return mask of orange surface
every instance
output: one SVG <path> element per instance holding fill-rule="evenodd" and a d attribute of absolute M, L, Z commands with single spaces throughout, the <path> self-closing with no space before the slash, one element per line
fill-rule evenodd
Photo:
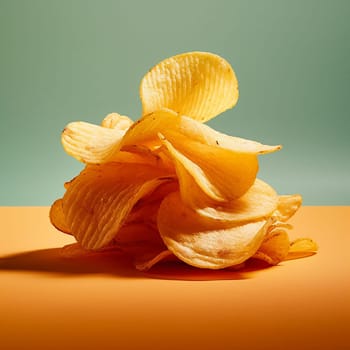
<path fill-rule="evenodd" d="M 135 271 L 126 258 L 113 254 L 70 259 L 60 257 L 60 247 L 71 242 L 71 237 L 58 232 L 49 225 L 47 207 L 2 207 L 0 211 L 1 231 L 0 236 L 0 349 L 110 349 L 342 349 L 349 348 L 350 300 L 349 266 L 350 258 L 350 207 L 303 207 L 291 221 L 295 225 L 291 237 L 305 236 L 314 238 L 320 245 L 319 253 L 311 257 L 283 262 L 278 266 L 267 268 L 252 266 L 240 272 L 211 272 L 199 271 L 179 265 L 158 267 L 152 273 L 146 274 Z"/>

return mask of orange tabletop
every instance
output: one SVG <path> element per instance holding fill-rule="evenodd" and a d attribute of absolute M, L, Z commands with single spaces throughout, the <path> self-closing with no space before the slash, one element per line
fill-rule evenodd
<path fill-rule="evenodd" d="M 177 264 L 159 266 L 147 274 L 136 271 L 127 259 L 115 253 L 68 259 L 60 256 L 60 247 L 73 241 L 72 237 L 62 234 L 50 226 L 47 207 L 1 207 L 0 212 L 1 228 L 0 239 L 0 349 L 243 349 L 341 349 L 350 348 L 350 292 L 349 273 L 350 251 L 350 207 L 303 207 L 290 221 L 295 225 L 290 237 L 310 237 L 317 241 L 320 248 L 318 254 L 302 259 L 286 261 L 274 267 L 250 266 L 241 271 L 203 271 Z"/>

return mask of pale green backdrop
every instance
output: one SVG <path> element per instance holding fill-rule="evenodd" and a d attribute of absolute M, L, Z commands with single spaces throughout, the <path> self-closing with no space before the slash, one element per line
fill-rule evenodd
<path fill-rule="evenodd" d="M 123 1 L 111 0 L 0 0 L 0 140 L 1 144 L 0 205 L 48 205 L 63 192 L 63 182 L 71 178 L 81 169 L 81 165 L 63 152 L 60 142 L 60 132 L 69 121 L 82 120 L 98 123 L 108 112 L 116 111 L 138 119 L 141 110 L 138 95 L 138 85 L 145 72 L 160 60 L 178 53 L 197 50 L 214 52 L 223 56 L 233 65 L 240 82 L 240 100 L 236 108 L 221 115 L 209 124 L 224 132 L 272 144 L 281 143 L 285 146 L 281 152 L 261 157 L 260 176 L 271 183 L 280 193 L 302 192 L 305 205 L 350 205 L 350 143 L 349 139 L 350 125 L 350 1 L 232 0 Z"/>

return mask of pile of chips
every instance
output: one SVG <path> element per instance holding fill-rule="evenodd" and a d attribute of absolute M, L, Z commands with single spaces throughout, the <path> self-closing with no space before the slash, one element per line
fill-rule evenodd
<path fill-rule="evenodd" d="M 292 227 L 286 222 L 300 207 L 302 200 L 300 195 L 278 195 L 271 186 L 257 178 L 258 166 L 258 156 L 281 149 L 281 145 L 271 146 L 217 132 L 203 123 L 236 105 L 239 96 L 237 79 L 231 65 L 219 56 L 204 52 L 190 52 L 166 59 L 151 69 L 141 81 L 140 90 L 143 111 L 140 119 L 134 123 L 130 118 L 114 113 L 107 115 L 99 126 L 84 122 L 73 122 L 67 125 L 62 134 L 62 144 L 67 153 L 86 165 L 81 173 L 65 185 L 65 195 L 53 203 L 50 212 L 51 223 L 58 229 L 75 237 L 78 243 L 68 247 L 68 251 L 81 250 L 105 251 L 111 248 L 121 250 L 131 255 L 138 270 L 146 270 L 162 260 L 178 259 L 197 268 L 218 269 L 240 266 L 250 258 L 262 259 L 269 264 L 276 264 L 288 258 L 305 256 L 318 250 L 316 244 L 310 239 L 305 238 L 290 242 L 287 231 Z"/>

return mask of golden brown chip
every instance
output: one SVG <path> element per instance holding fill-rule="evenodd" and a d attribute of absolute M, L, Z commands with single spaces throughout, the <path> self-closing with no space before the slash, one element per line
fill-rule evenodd
<path fill-rule="evenodd" d="M 201 215 L 216 220 L 230 222 L 233 224 L 240 222 L 242 223 L 250 221 L 269 218 L 275 211 L 278 203 L 278 197 L 274 189 L 266 183 L 257 178 L 254 183 L 243 196 L 228 202 L 219 202 L 214 200 L 203 191 L 194 178 L 185 168 L 182 163 L 176 161 L 176 170 L 179 181 L 181 198 L 184 203 L 191 208 L 196 211 Z"/>
<path fill-rule="evenodd" d="M 80 244 L 85 248 L 90 249 L 98 249 L 108 244 L 118 233 L 119 229 L 138 200 L 144 196 L 150 193 L 161 184 L 172 179 L 164 170 L 143 164 L 108 163 L 101 165 L 90 165 L 80 173 L 69 186 L 63 198 L 63 210 L 67 224 L 71 229 L 72 233 Z"/>
<path fill-rule="evenodd" d="M 171 252 L 181 260 L 190 265 L 202 268 L 214 269 L 218 269 L 239 264 L 251 257 L 258 249 L 264 237 L 269 222 L 265 220 L 258 221 L 236 226 L 231 226 L 226 223 L 201 216 L 200 214 L 184 205 L 178 192 L 173 192 L 165 198 L 160 207 L 158 214 L 158 226 L 160 234 L 165 244 Z"/>
<path fill-rule="evenodd" d="M 237 222 L 245 223 L 249 221 L 253 221 L 265 219 L 267 220 L 275 210 L 277 205 L 278 197 L 275 191 L 271 186 L 259 179 L 256 179 L 254 183 L 244 195 L 228 203 L 225 203 L 221 205 L 216 205 L 208 206 L 196 209 L 198 213 L 216 220 L 234 223 L 239 223 Z"/>
<path fill-rule="evenodd" d="M 153 112 L 162 108 L 168 108 L 177 112 L 182 115 L 186 115 L 201 122 L 207 121 L 228 109 L 233 107 L 237 102 L 239 96 L 237 79 L 233 70 L 229 63 L 219 56 L 205 52 L 191 52 L 171 57 L 161 62 L 151 69 L 141 81 L 140 90 L 140 94 L 143 110 L 143 115 Z"/>
<path fill-rule="evenodd" d="M 125 131 L 130 128 L 133 123 L 134 123 L 129 117 L 121 115 L 117 113 L 110 113 L 105 117 L 101 123 L 101 126 L 108 128 L 114 129 L 125 130 Z"/>
<path fill-rule="evenodd" d="M 204 193 L 215 201 L 222 202 L 228 202 L 243 195 L 254 183 L 258 169 L 258 163 L 256 155 L 241 153 L 236 152 L 218 147 L 202 144 L 185 137 L 172 138 L 170 142 L 162 135 L 162 142 L 167 148 L 170 154 L 173 157 L 177 170 L 180 164 L 195 181 Z M 188 187 L 185 191 L 192 191 Z M 181 185 L 182 178 L 179 179 Z"/>
<path fill-rule="evenodd" d="M 286 221 L 295 214 L 295 213 L 300 207 L 302 203 L 302 199 L 301 195 L 297 194 L 292 194 L 294 195 L 285 195 L 279 196 L 278 205 L 277 209 L 273 216 L 275 219 L 283 222 Z"/>
<path fill-rule="evenodd" d="M 217 131 L 206 125 L 185 116 L 178 115 L 177 119 L 179 119 L 173 128 L 164 129 L 159 131 L 169 138 L 173 135 L 178 133 L 191 139 L 210 146 L 214 146 L 237 152 L 248 153 L 258 155 L 275 152 L 281 149 L 282 145 L 265 145 L 258 142 L 247 139 L 231 136 Z M 166 117 L 170 121 L 176 117 L 170 113 L 166 116 L 163 110 L 162 118 Z M 151 114 L 153 118 L 158 118 L 158 112 L 156 112 Z"/>
<path fill-rule="evenodd" d="M 150 147 L 156 147 L 160 145 L 158 134 L 160 133 L 167 137 L 174 139 L 183 136 L 189 137 L 192 141 L 198 141 L 199 143 L 217 147 L 241 153 L 247 153 L 256 155 L 274 152 L 282 148 L 280 145 L 274 146 L 265 145 L 258 142 L 241 138 L 230 136 L 216 131 L 208 126 L 188 117 L 180 115 L 171 110 L 165 109 L 161 109 L 145 116 L 130 127 L 122 140 L 121 147 L 135 144 L 140 145 L 144 145 Z"/>
<path fill-rule="evenodd" d="M 267 233 L 261 245 L 258 250 L 253 257 L 254 258 L 266 261 L 268 264 L 275 265 L 282 261 L 287 257 L 289 249 L 289 238 L 287 233 L 284 228 L 279 227 L 275 227 L 271 229 L 268 229 Z"/>
<path fill-rule="evenodd" d="M 49 212 L 49 216 L 51 224 L 57 229 L 62 232 L 66 233 L 70 233 L 70 229 L 66 222 L 65 215 L 64 215 L 62 203 L 63 203 L 62 199 L 57 199 L 52 205 Z"/>
<path fill-rule="evenodd" d="M 148 147 L 152 149 L 159 147 L 161 143 L 158 136 L 158 133 L 167 130 L 171 129 L 178 130 L 181 122 L 181 119 L 178 114 L 170 110 L 163 109 L 145 116 L 132 125 L 128 130 L 125 135 L 121 143 L 121 148 L 132 145 L 143 145 Z"/>
<path fill-rule="evenodd" d="M 87 164 L 97 164 L 105 162 L 109 157 L 110 155 L 115 153 L 115 150 L 119 150 L 119 145 L 126 131 L 126 130 L 113 129 L 100 126 L 84 122 L 72 122 L 66 126 L 62 133 L 61 139 L 64 150 L 70 155 L 80 161 Z"/>
<path fill-rule="evenodd" d="M 210 207 L 218 205 L 218 201 L 214 200 L 204 192 L 190 173 L 186 169 L 181 162 L 177 162 L 175 158 L 176 175 L 178 179 L 179 185 L 179 189 L 182 201 L 188 206 L 194 210 L 204 208 Z"/>
<path fill-rule="evenodd" d="M 295 259 L 309 256 L 315 254 L 318 250 L 318 246 L 316 242 L 309 238 L 298 238 L 290 243 L 290 245 L 289 252 L 287 258 L 289 260 L 291 259 Z"/>

